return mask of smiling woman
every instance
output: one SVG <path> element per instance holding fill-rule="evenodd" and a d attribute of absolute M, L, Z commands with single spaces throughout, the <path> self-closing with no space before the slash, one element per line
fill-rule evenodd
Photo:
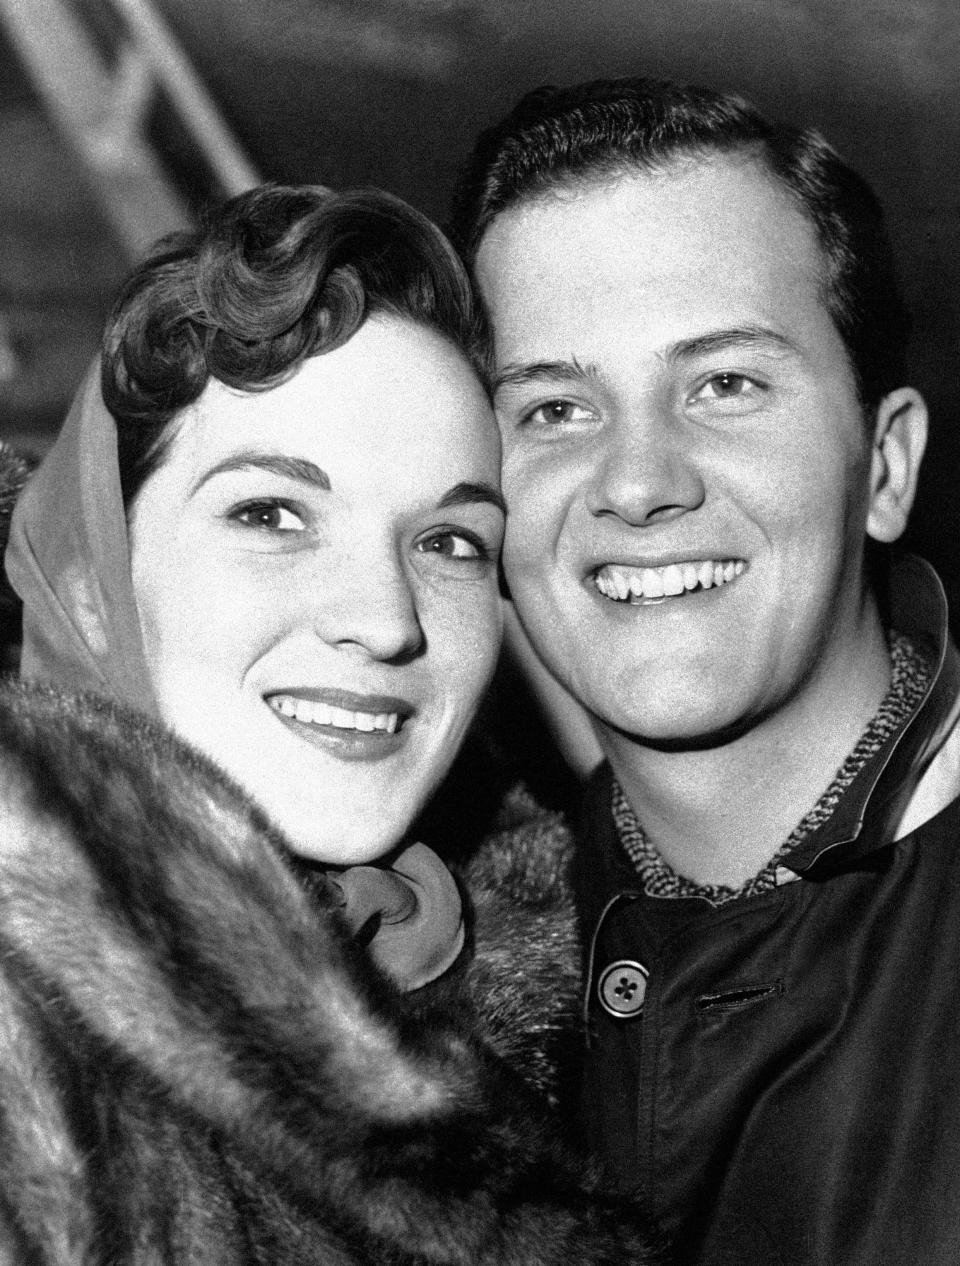
<path fill-rule="evenodd" d="M 53 450 L 18 502 L 6 567 L 24 603 L 23 677 L 0 697 L 0 1120 L 0 1256 L 46 1264 L 149 1263 L 591 1263 L 652 1260 L 645 1223 L 629 1204 L 607 1199 L 553 1137 L 544 1107 L 572 989 L 573 919 L 555 855 L 512 855 L 508 837 L 491 845 L 468 873 L 469 903 L 439 858 L 408 834 L 451 763 L 493 669 L 501 629 L 497 563 L 504 523 L 497 430 L 472 362 L 476 322 L 466 280 L 444 238 L 418 214 L 384 194 L 264 188 L 225 205 L 198 234 L 166 244 L 136 272 L 119 299 L 105 337 L 101 379 L 86 382 Z"/>

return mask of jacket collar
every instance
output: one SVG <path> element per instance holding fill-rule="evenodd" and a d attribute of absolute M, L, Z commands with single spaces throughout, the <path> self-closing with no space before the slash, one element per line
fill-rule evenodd
<path fill-rule="evenodd" d="M 907 724 L 887 741 L 856 776 L 830 818 L 796 847 L 785 862 L 789 869 L 808 878 L 824 876 L 892 841 L 918 783 L 948 737 L 956 721 L 956 705 L 960 689 L 960 657 L 949 639 L 947 601 L 941 582 L 931 566 L 918 557 L 907 555 L 893 561 L 890 577 L 889 623 L 892 628 L 910 638 L 919 651 L 930 659 L 935 667 L 923 698 Z"/>

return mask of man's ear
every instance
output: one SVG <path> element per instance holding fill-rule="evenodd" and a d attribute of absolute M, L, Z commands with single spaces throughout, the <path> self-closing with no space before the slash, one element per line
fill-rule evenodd
<path fill-rule="evenodd" d="M 867 534 L 877 542 L 890 543 L 899 538 L 905 529 L 916 491 L 918 475 L 927 439 L 928 417 L 926 405 L 921 395 L 913 388 L 906 387 L 895 390 L 882 399 L 877 410 L 871 463 L 869 512 L 867 519 Z"/>

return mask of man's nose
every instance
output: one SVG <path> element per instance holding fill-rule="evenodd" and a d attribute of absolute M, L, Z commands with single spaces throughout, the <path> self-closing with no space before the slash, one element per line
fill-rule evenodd
<path fill-rule="evenodd" d="M 391 549 L 351 551 L 350 556 L 339 560 L 333 568 L 325 567 L 317 579 L 315 622 L 317 632 L 330 645 L 346 648 L 355 647 L 373 659 L 385 662 L 404 662 L 416 656 L 425 644 L 414 584 L 398 553 Z"/>
<path fill-rule="evenodd" d="M 696 445 L 683 420 L 645 405 L 612 420 L 598 439 L 599 449 L 586 493 L 586 507 L 596 516 L 614 516 L 634 526 L 650 525 L 672 519 L 697 508 L 703 503 L 706 491 Z"/>

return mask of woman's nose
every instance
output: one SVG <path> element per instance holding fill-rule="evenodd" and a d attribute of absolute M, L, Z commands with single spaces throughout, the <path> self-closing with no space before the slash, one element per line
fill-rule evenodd
<path fill-rule="evenodd" d="M 675 518 L 699 507 L 705 498 L 705 484 L 692 440 L 684 433 L 683 422 L 645 410 L 615 421 L 598 437 L 599 452 L 586 491 L 586 507 L 596 516 L 614 516 L 633 526 L 645 526 Z"/>
<path fill-rule="evenodd" d="M 328 644 L 344 647 L 354 646 L 376 660 L 387 662 L 403 662 L 417 656 L 425 643 L 413 583 L 400 558 L 393 555 L 365 556 L 357 553 L 337 567 L 335 576 L 328 575 L 315 581 L 325 592 L 318 594 L 320 610 L 316 621 L 318 632 Z"/>

